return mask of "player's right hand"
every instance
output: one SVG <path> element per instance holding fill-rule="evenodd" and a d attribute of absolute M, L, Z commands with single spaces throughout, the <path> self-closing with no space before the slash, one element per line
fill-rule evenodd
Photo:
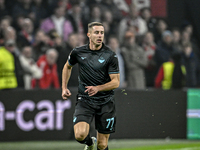
<path fill-rule="evenodd" d="M 63 89 L 62 92 L 62 97 L 64 100 L 68 100 L 66 99 L 71 96 L 71 93 L 69 89 Z"/>

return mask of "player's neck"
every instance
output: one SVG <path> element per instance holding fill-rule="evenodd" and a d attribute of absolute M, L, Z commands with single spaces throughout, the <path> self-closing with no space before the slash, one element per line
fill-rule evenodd
<path fill-rule="evenodd" d="M 102 44 L 98 45 L 96 45 L 90 42 L 89 47 L 91 50 L 100 50 L 102 46 Z"/>

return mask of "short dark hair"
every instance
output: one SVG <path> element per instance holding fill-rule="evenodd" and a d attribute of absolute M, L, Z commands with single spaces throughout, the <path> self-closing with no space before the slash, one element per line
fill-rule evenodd
<path fill-rule="evenodd" d="M 89 30 L 90 29 L 94 26 L 103 26 L 103 24 L 99 22 L 92 22 L 88 24 L 88 32 Z"/>

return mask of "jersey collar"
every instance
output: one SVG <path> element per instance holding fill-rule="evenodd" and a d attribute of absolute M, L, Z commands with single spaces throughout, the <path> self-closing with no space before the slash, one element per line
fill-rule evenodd
<path fill-rule="evenodd" d="M 105 46 L 103 42 L 102 45 L 102 47 L 98 50 L 91 50 L 89 46 L 90 43 L 87 44 L 87 49 L 91 51 L 97 52 L 102 50 L 104 47 Z"/>

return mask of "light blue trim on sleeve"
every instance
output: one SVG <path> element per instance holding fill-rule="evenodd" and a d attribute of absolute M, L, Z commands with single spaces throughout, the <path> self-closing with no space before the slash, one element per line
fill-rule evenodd
<path fill-rule="evenodd" d="M 110 72 L 107 74 L 118 74 L 120 72 Z"/>
<path fill-rule="evenodd" d="M 70 63 L 69 60 L 68 58 L 68 62 L 70 66 L 74 66 L 70 64 L 72 63 Z"/>

